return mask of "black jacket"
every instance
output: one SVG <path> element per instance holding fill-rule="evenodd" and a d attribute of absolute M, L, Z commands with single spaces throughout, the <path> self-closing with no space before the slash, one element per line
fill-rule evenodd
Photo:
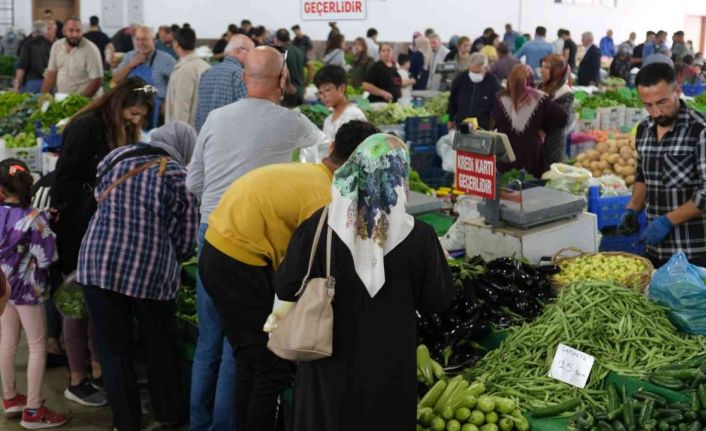
<path fill-rule="evenodd" d="M 473 83 L 470 79 L 468 73 L 461 73 L 454 79 L 450 93 L 448 109 L 449 120 L 460 124 L 465 119 L 471 117 L 477 118 L 479 127 L 488 130 L 490 127 L 490 115 L 492 108 L 495 95 L 500 91 L 501 87 L 494 75 L 487 73 L 483 81 L 477 84 Z"/>
<path fill-rule="evenodd" d="M 57 235 L 57 244 L 62 272 L 68 273 L 76 269 L 80 245 L 91 218 L 96 210 L 96 202 L 93 195 L 98 163 L 110 152 L 104 124 L 98 114 L 91 112 L 81 115 L 64 128 L 62 139 L 62 147 L 55 171 L 55 183 L 50 192 L 52 205 L 59 210 L 59 220 L 53 227 Z"/>
<path fill-rule="evenodd" d="M 600 49 L 594 45 L 591 45 L 586 52 L 578 68 L 578 78 L 577 83 L 581 86 L 597 85 L 600 81 L 601 55 Z"/>

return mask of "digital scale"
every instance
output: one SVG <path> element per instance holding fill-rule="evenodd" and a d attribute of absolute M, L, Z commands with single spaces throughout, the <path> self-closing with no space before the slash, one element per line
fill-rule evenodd
<path fill-rule="evenodd" d="M 450 91 L 452 84 L 454 79 L 458 73 L 458 63 L 449 61 L 436 64 L 434 72 L 434 75 L 440 75 L 441 80 L 439 90 L 442 91 Z M 432 77 L 428 78 L 432 80 Z"/>
<path fill-rule="evenodd" d="M 524 188 L 520 181 L 516 181 L 519 190 L 505 190 L 501 188 L 501 179 L 495 168 L 494 192 L 491 198 L 485 198 L 477 206 L 482 218 L 467 221 L 465 230 L 467 255 L 482 254 L 486 259 L 516 254 L 537 262 L 543 256 L 550 256 L 565 247 L 577 247 L 586 252 L 597 252 L 599 238 L 595 214 L 583 213 L 586 203 L 583 197 L 543 187 Z M 514 162 L 516 158 L 506 134 L 470 129 L 468 124 L 461 124 L 454 136 L 452 147 L 457 151 L 457 161 L 465 155 L 475 156 L 479 159 L 489 159 L 506 163 Z M 457 171 L 458 180 L 461 184 L 462 165 L 459 160 Z"/>

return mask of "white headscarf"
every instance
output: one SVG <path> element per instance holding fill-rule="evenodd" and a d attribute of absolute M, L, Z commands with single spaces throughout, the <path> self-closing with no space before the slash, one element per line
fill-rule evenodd
<path fill-rule="evenodd" d="M 405 144 L 395 136 L 384 134 L 376 134 L 367 138 L 355 151 L 344 165 L 335 172 L 332 188 L 332 199 L 328 220 L 328 224 L 349 249 L 353 257 L 356 273 L 368 291 L 371 297 L 375 296 L 385 283 L 384 257 L 405 239 L 411 232 L 414 226 L 414 218 L 406 213 L 406 207 L 408 188 L 409 155 Z"/>
<path fill-rule="evenodd" d="M 189 163 L 196 143 L 197 137 L 196 130 L 184 121 L 174 121 L 166 124 L 152 131 L 149 145 L 164 149 L 174 160 L 186 167 Z"/>

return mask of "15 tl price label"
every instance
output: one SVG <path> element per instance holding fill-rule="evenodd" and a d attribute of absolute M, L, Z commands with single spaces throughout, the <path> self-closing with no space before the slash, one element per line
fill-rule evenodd
<path fill-rule="evenodd" d="M 564 382 L 582 389 L 585 387 L 593 365 L 595 361 L 594 357 L 565 345 L 559 344 L 549 372 L 549 376 L 557 380 Z"/>

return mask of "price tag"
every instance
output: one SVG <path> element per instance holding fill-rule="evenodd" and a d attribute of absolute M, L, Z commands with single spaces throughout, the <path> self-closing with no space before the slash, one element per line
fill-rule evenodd
<path fill-rule="evenodd" d="M 594 357 L 563 344 L 559 344 L 549 372 L 549 376 L 557 380 L 564 382 L 582 389 L 586 386 L 587 381 L 595 361 Z"/>

